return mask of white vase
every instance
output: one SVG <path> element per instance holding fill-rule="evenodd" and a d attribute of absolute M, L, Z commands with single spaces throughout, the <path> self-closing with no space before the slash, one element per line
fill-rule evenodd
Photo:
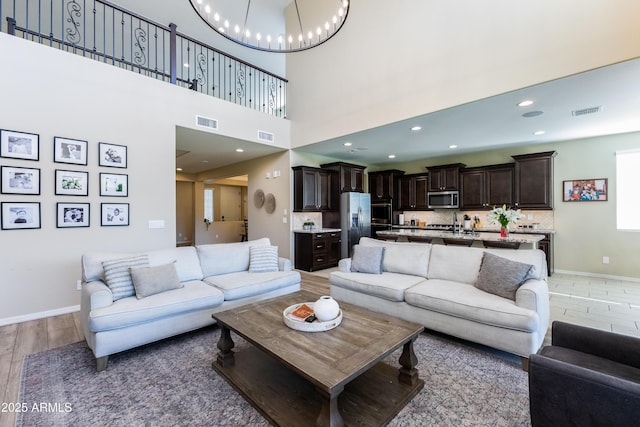
<path fill-rule="evenodd" d="M 330 296 L 321 296 L 314 304 L 314 313 L 316 317 L 319 321 L 324 322 L 329 321 L 334 319 L 338 316 L 339 312 L 339 306 L 337 302 Z"/>

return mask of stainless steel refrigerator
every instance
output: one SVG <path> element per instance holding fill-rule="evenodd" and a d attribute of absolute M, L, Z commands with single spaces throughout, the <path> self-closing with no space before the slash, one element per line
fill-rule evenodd
<path fill-rule="evenodd" d="M 361 237 L 370 237 L 371 229 L 371 201 L 370 194 L 366 193 L 350 192 L 341 193 L 340 213 L 341 233 L 341 258 L 346 258 L 351 257 L 354 245 L 358 243 Z"/>

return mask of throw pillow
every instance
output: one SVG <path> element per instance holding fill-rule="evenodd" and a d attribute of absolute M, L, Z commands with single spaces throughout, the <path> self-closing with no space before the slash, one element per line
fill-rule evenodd
<path fill-rule="evenodd" d="M 529 272 L 534 266 L 527 264 L 514 261 L 485 252 L 484 253 L 477 280 L 475 284 L 477 288 L 489 293 L 513 300 L 515 301 L 516 290 L 526 281 Z"/>
<path fill-rule="evenodd" d="M 278 246 L 250 246 L 250 260 L 249 273 L 268 272 L 276 272 L 279 270 L 278 261 Z"/>
<path fill-rule="evenodd" d="M 351 272 L 359 272 L 373 274 L 382 274 L 382 268 L 383 256 L 385 248 L 384 247 L 364 246 L 358 244 L 354 245 L 354 249 L 351 260 Z"/>
<path fill-rule="evenodd" d="M 105 282 L 110 289 L 112 293 L 114 301 L 135 295 L 135 291 L 129 269 L 133 267 L 144 267 L 149 265 L 148 254 L 112 260 L 102 262 L 104 273 Z"/>
<path fill-rule="evenodd" d="M 131 268 L 130 271 L 137 299 L 141 299 L 148 296 L 174 289 L 178 289 L 184 286 L 179 280 L 174 262 L 170 263 L 151 267 L 143 267 Z"/>

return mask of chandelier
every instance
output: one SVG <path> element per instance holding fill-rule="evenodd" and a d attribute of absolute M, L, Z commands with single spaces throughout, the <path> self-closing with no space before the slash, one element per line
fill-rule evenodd
<path fill-rule="evenodd" d="M 221 35 L 241 45 L 262 51 L 286 53 L 305 50 L 318 46 L 331 38 L 339 31 L 346 20 L 350 3 L 346 0 L 271 0 L 244 1 L 239 0 L 189 0 L 196 13 L 214 30 Z"/>

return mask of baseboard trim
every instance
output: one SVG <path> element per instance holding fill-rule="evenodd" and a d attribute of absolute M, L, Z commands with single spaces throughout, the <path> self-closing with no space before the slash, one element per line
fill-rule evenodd
<path fill-rule="evenodd" d="M 1 319 L 0 320 L 0 326 L 4 326 L 34 320 L 55 316 L 59 315 L 72 313 L 80 311 L 80 305 L 75 305 L 47 311 L 32 313 L 25 315 Z"/>
<path fill-rule="evenodd" d="M 592 277 L 604 279 L 616 280 L 634 282 L 640 282 L 640 278 L 634 277 L 617 276 L 613 275 L 602 274 L 582 272 L 577 271 L 561 270 L 562 269 L 554 269 L 554 273 L 557 273 L 573 275 L 588 277 Z"/>

